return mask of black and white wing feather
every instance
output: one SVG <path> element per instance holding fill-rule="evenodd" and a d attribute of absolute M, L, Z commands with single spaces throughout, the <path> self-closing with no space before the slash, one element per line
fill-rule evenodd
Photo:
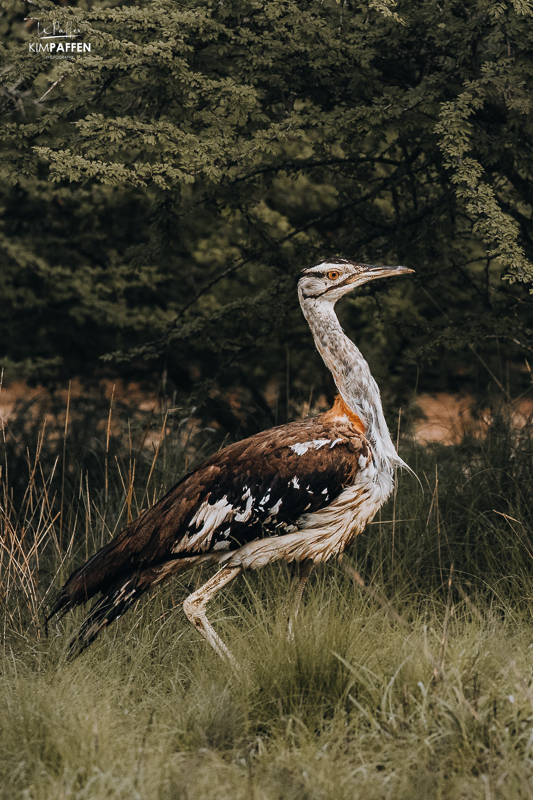
<path fill-rule="evenodd" d="M 80 631 L 76 644 L 84 647 L 94 639 L 101 628 L 120 616 L 140 596 L 181 568 L 189 568 L 196 563 L 218 563 L 245 546 L 269 537 L 280 537 L 298 530 L 307 515 L 327 507 L 348 487 L 354 484 L 358 470 L 373 459 L 367 440 L 350 425 L 333 421 L 326 415 L 268 430 L 230 446 L 215 454 L 179 482 L 153 507 L 143 514 L 71 575 L 57 596 L 49 617 L 101 594 Z"/>

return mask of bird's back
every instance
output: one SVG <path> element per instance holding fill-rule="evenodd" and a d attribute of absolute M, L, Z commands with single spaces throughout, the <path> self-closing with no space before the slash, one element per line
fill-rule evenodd
<path fill-rule="evenodd" d="M 337 403 L 331 411 L 313 418 L 273 428 L 226 447 L 209 458 L 175 485 L 161 500 L 132 523 L 71 576 L 57 597 L 51 614 L 84 602 L 113 585 L 134 575 L 140 580 L 158 583 L 169 574 L 198 563 L 225 563 L 235 559 L 239 550 L 267 538 L 288 536 L 305 527 L 317 512 L 324 511 L 348 488 L 357 484 L 358 475 L 372 464 L 372 455 L 361 424 L 347 416 Z"/>

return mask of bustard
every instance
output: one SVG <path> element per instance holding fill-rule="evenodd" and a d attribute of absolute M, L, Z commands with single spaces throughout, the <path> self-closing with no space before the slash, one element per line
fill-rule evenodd
<path fill-rule="evenodd" d="M 220 656 L 233 660 L 230 652 L 207 620 L 205 607 L 216 593 L 246 569 L 256 569 L 274 561 L 296 562 L 300 566 L 293 619 L 297 613 L 302 591 L 312 567 L 334 556 L 340 556 L 356 535 L 362 532 L 392 491 L 394 466 L 406 466 L 396 453 L 383 413 L 379 389 L 361 352 L 344 333 L 333 310 L 336 302 L 345 294 L 370 280 L 414 271 L 405 267 L 370 266 L 335 257 L 303 271 L 298 283 L 299 300 L 319 352 L 331 372 L 339 393 L 332 408 L 321 415 L 267 430 L 220 450 L 177 483 L 165 496 L 75 571 L 59 592 L 47 619 L 99 595 L 71 645 L 73 653 L 88 647 L 102 629 L 125 613 L 138 598 L 176 573 L 201 565 L 220 566 L 219 572 L 183 601 L 184 613 Z"/>

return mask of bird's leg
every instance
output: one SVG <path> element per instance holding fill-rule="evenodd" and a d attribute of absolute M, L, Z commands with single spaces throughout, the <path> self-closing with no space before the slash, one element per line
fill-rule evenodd
<path fill-rule="evenodd" d="M 188 619 L 207 640 L 220 657 L 228 660 L 233 667 L 237 666 L 234 657 L 209 623 L 206 616 L 205 609 L 207 604 L 221 588 L 230 582 L 241 573 L 242 567 L 222 569 L 198 589 L 187 597 L 183 603 L 183 609 Z"/>
<path fill-rule="evenodd" d="M 297 570 L 293 579 L 293 586 L 297 581 L 297 588 L 293 600 L 292 609 L 289 617 L 288 626 L 288 632 L 287 636 L 290 641 L 293 637 L 293 625 L 298 615 L 300 604 L 304 589 L 311 573 L 314 568 L 314 562 L 309 559 L 307 561 L 301 562 L 297 565 Z"/>

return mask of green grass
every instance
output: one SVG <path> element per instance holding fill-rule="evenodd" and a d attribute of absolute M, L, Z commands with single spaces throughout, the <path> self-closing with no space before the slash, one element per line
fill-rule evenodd
<path fill-rule="evenodd" d="M 390 608 L 360 590 L 335 567 L 325 569 L 311 582 L 293 642 L 287 642 L 283 605 L 289 577 L 277 568 L 252 576 L 241 589 L 248 603 L 235 593 L 212 603 L 211 616 L 242 666 L 236 675 L 213 653 L 177 610 L 168 612 L 168 597 L 160 596 L 109 631 L 82 658 L 66 663 L 66 632 L 57 625 L 45 641 L 22 638 L 4 649 L 0 682 L 0 798 L 36 798 L 324 798 L 529 797 L 532 791 L 533 697 L 531 691 L 533 628 L 530 617 L 503 606 L 478 608 L 447 606 L 436 598 L 389 597 Z M 396 617 L 398 607 L 410 613 L 410 620 Z"/>
<path fill-rule="evenodd" d="M 45 639 L 40 618 L 52 585 L 95 548 L 146 489 L 149 468 L 137 467 L 137 483 L 107 478 L 106 491 L 94 479 L 74 478 L 63 496 L 53 494 L 53 477 L 43 461 L 32 473 L 31 490 L 15 505 L 4 485 L 0 586 L 4 617 L 0 653 L 0 798 L 47 800 L 119 798 L 149 800 L 208 799 L 409 800 L 432 798 L 533 798 L 533 705 L 532 530 L 533 444 L 527 431 L 517 444 L 512 432 L 495 425 L 485 442 L 402 453 L 422 478 L 424 494 L 410 476 L 401 476 L 398 492 L 341 563 L 329 563 L 311 576 L 292 642 L 287 639 L 286 607 L 291 575 L 279 564 L 240 578 L 209 605 L 209 617 L 241 665 L 236 673 L 213 652 L 184 617 L 179 603 L 204 575 L 191 573 L 140 603 L 73 663 L 66 658 L 69 635 L 83 617 L 80 609 L 52 626 Z M 171 463 L 165 473 L 152 471 L 149 496 L 160 493 L 173 478 Z M 58 510 L 62 506 L 65 521 L 60 546 Z M 174 474 L 183 462 L 183 447 L 174 463 Z"/>

